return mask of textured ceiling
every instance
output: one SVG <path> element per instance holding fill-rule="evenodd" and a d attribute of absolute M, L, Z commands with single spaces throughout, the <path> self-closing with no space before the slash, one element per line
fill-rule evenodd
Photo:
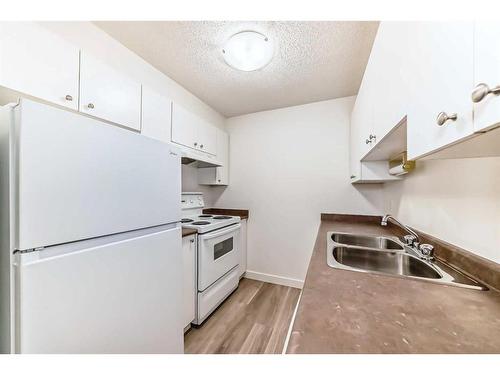
<path fill-rule="evenodd" d="M 379 22 L 344 21 L 340 22 L 297 22 L 293 21 L 277 22 L 261 22 L 167 21 L 108 21 L 94 23 L 99 27 L 225 116 L 230 117 L 265 110 L 354 95 L 358 91 Z M 221 54 L 221 47 L 230 36 L 242 30 L 256 30 L 272 38 L 275 44 L 275 55 L 270 64 L 260 70 L 252 72 L 240 72 L 226 65 Z"/>

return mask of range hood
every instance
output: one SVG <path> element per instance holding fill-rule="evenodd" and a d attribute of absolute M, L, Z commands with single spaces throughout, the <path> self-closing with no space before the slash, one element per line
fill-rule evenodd
<path fill-rule="evenodd" d="M 184 146 L 178 145 L 180 149 L 181 153 L 181 163 L 184 165 L 189 165 L 194 166 L 200 168 L 217 167 L 222 165 L 217 159 L 215 155 L 208 154 L 200 151 L 194 150 Z"/>

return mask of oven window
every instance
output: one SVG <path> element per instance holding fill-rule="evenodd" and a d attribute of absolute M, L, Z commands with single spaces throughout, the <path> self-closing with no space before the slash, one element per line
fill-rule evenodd
<path fill-rule="evenodd" d="M 233 250 L 233 237 L 231 237 L 227 239 L 214 245 L 214 260 L 215 260 L 226 254 L 232 250 Z"/>

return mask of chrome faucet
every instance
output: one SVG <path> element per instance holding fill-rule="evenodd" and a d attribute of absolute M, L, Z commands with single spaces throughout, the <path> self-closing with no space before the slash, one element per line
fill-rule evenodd
<path fill-rule="evenodd" d="M 434 259 L 433 255 L 434 251 L 433 246 L 429 244 L 422 244 L 419 235 L 415 231 L 400 222 L 391 215 L 387 214 L 382 217 L 381 225 L 386 227 L 389 220 L 404 230 L 409 234 L 403 237 L 405 244 L 413 250 L 416 254 L 416 255 L 425 260 L 430 261 Z"/>

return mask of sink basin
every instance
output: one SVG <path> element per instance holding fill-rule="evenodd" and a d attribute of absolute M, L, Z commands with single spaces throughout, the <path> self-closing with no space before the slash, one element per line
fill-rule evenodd
<path fill-rule="evenodd" d="M 413 250 L 400 242 L 396 237 L 362 235 L 351 233 L 327 232 L 327 263 L 330 267 L 340 269 L 358 272 L 372 273 L 391 276 L 415 279 L 479 290 L 488 290 L 488 288 L 457 270 L 451 266 L 438 260 L 432 261 L 427 261 L 419 258 Z"/>
<path fill-rule="evenodd" d="M 385 249 L 404 250 L 404 248 L 397 238 L 388 237 L 384 236 L 375 236 L 361 235 L 346 233 L 332 233 L 331 238 L 334 242 L 342 245 L 346 245 L 363 247 L 381 249 Z"/>
<path fill-rule="evenodd" d="M 440 279 L 441 275 L 431 266 L 417 258 L 404 252 L 388 251 L 380 251 L 351 247 L 338 246 L 333 248 L 333 257 L 335 261 L 342 265 L 356 268 L 367 271 L 373 271 L 395 275 L 421 277 L 435 279 Z"/>

